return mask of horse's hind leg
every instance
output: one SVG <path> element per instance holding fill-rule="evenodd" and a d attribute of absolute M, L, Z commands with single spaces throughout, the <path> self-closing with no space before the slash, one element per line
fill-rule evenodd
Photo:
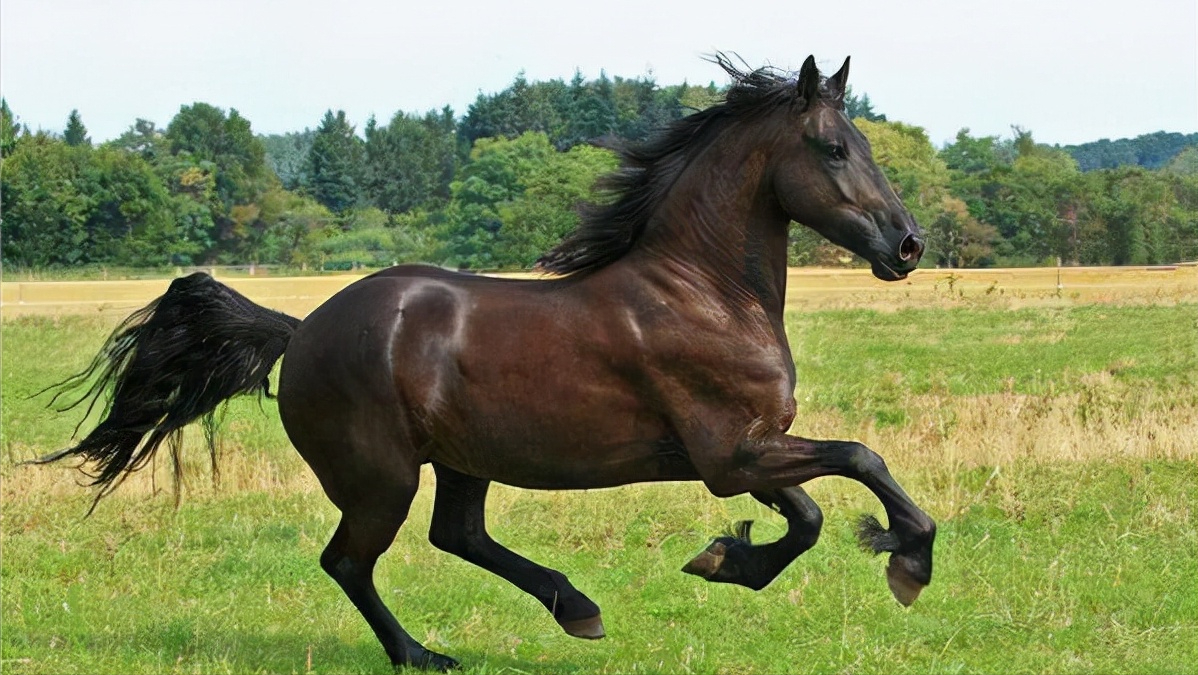
<path fill-rule="evenodd" d="M 386 485 L 394 491 L 383 492 L 376 484 L 371 492 L 376 499 L 354 500 L 354 506 L 342 509 L 342 519 L 332 539 L 321 556 L 321 566 L 340 586 L 371 627 L 394 665 L 410 665 L 427 669 L 447 670 L 457 667 L 457 660 L 426 649 L 406 632 L 380 599 L 373 581 L 373 572 L 377 559 L 389 547 L 406 516 L 417 487 L 417 481 L 415 477 L 401 485 Z"/>
<path fill-rule="evenodd" d="M 819 507 L 801 487 L 790 487 L 773 490 L 752 491 L 751 495 L 760 502 L 775 509 L 787 519 L 788 531 L 777 541 L 763 545 L 752 545 L 749 538 L 750 521 L 741 521 L 734 535 L 717 538 L 701 553 L 683 567 L 682 571 L 700 576 L 710 581 L 736 584 L 759 590 L 765 587 L 795 559 L 815 544 L 821 531 L 823 518 Z"/>
<path fill-rule="evenodd" d="M 889 520 L 889 529 L 884 529 L 872 515 L 863 519 L 859 532 L 862 544 L 876 553 L 889 552 L 891 556 L 886 571 L 888 583 L 895 598 L 904 605 L 910 605 L 930 582 L 933 569 L 933 548 L 936 531 L 935 522 L 914 503 L 892 476 L 881 457 L 864 445 L 855 442 L 809 439 L 791 436 L 778 432 L 742 441 L 729 456 L 700 468 L 709 489 L 716 495 L 732 495 L 747 491 L 765 490 L 800 484 L 821 476 L 838 475 L 858 481 L 874 493 L 885 509 Z M 725 470 L 734 461 L 736 470 Z"/>
<path fill-rule="evenodd" d="M 571 585 L 567 578 L 558 571 L 541 566 L 515 553 L 493 540 L 485 530 L 485 500 L 490 481 L 469 476 L 434 462 L 437 484 L 429 540 L 437 548 L 456 555 L 505 579 L 541 602 L 567 633 L 573 636 L 591 639 L 602 638 L 604 634 L 599 607 Z"/>

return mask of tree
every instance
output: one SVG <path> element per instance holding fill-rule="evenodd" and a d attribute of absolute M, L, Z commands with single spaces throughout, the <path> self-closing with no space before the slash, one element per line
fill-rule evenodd
<path fill-rule="evenodd" d="M 68 146 L 65 141 L 44 134 L 19 138 L 12 155 L 5 159 L 1 187 L 4 197 L 4 262 L 23 268 L 98 263 L 148 265 L 169 263 L 170 254 L 186 243 L 179 233 L 170 206 L 170 197 L 157 173 L 143 157 L 112 147 Z"/>
<path fill-rule="evenodd" d="M 20 126 L 15 116 L 10 109 L 5 99 L 0 96 L 0 158 L 8 157 L 14 150 L 21 131 Z"/>
<path fill-rule="evenodd" d="M 636 141 L 643 140 L 670 122 L 682 116 L 682 109 L 675 92 L 659 88 L 651 75 L 632 79 L 617 77 L 613 79 L 613 98 L 615 106 L 618 127 L 615 133 L 622 138 Z"/>
<path fill-rule="evenodd" d="M 887 121 L 885 115 L 876 113 L 868 94 L 863 94 L 859 97 L 854 93 L 851 85 L 846 88 L 845 97 L 845 112 L 850 119 L 861 118 L 873 122 L 883 122 Z"/>
<path fill-rule="evenodd" d="M 539 257 L 558 243 L 579 225 L 579 206 L 595 199 L 594 184 L 599 177 L 616 169 L 618 161 L 611 151 L 587 145 L 578 145 L 565 152 L 556 152 L 546 156 L 544 162 L 527 167 L 527 172 L 520 181 L 524 188 L 521 193 L 498 207 L 501 224 L 495 244 L 495 257 L 501 266 L 531 267 Z"/>
<path fill-rule="evenodd" d="M 107 144 L 112 147 L 119 148 L 128 152 L 137 154 L 151 162 L 157 161 L 161 153 L 166 152 L 164 135 L 161 130 L 157 129 L 154 122 L 139 118 L 120 136 Z"/>
<path fill-rule="evenodd" d="M 363 152 L 361 140 L 355 135 L 354 128 L 348 123 L 344 111 L 339 110 L 335 115 L 330 108 L 315 131 L 304 174 L 304 179 L 309 193 L 320 203 L 335 213 L 340 214 L 356 205 L 360 198 L 361 169 Z"/>
<path fill-rule="evenodd" d="M 1198 172 L 1184 173 L 1170 171 L 1158 174 L 1159 178 L 1167 182 L 1173 195 L 1171 207 L 1166 216 L 1163 229 L 1162 246 L 1160 257 L 1163 262 L 1198 261 Z"/>
<path fill-rule="evenodd" d="M 183 199 L 177 202 L 180 223 L 202 247 L 206 259 L 243 259 L 247 254 L 243 247 L 255 239 L 254 229 L 264 226 L 260 221 L 246 219 L 255 209 L 237 208 L 256 205 L 276 180 L 266 167 L 264 146 L 253 133 L 249 122 L 232 108 L 226 116 L 224 110 L 208 104 L 198 102 L 190 106 L 183 106 L 167 127 L 164 137 L 169 153 L 157 161 L 158 170 L 165 178 L 173 193 Z"/>
<path fill-rule="evenodd" d="M 1097 213 L 1104 223 L 1110 262 L 1117 265 L 1130 264 L 1155 264 L 1183 260 L 1198 253 L 1198 243 L 1194 240 L 1198 217 L 1193 210 L 1196 184 L 1177 179 L 1165 173 L 1147 171 L 1139 167 L 1122 167 L 1102 174 L 1102 183 L 1097 194 Z M 1188 210 L 1182 205 L 1189 200 Z"/>
<path fill-rule="evenodd" d="M 616 161 L 613 153 L 590 146 L 578 146 L 565 153 L 557 151 L 544 133 L 528 132 L 514 139 L 499 138 L 478 140 L 471 154 L 471 162 L 462 167 L 451 187 L 453 197 L 444 212 L 445 221 L 437 231 L 446 245 L 440 259 L 452 265 L 482 269 L 527 267 L 578 224 L 577 206 L 592 196 L 592 185 L 598 176 L 615 168 Z"/>
<path fill-rule="evenodd" d="M 344 270 L 368 267 L 376 268 L 389 266 L 396 259 L 395 232 L 386 213 L 374 207 L 357 208 L 342 218 L 341 227 L 332 231 L 332 235 L 320 241 L 318 248 L 321 255 L 321 265 L 323 269 L 337 269 Z"/>
<path fill-rule="evenodd" d="M 283 187 L 288 190 L 305 190 L 305 170 L 315 134 L 313 130 L 306 128 L 301 132 L 291 132 L 283 134 L 274 134 L 260 137 L 264 150 L 266 163 L 279 179 Z"/>
<path fill-rule="evenodd" d="M 1151 169 L 1164 167 L 1185 148 L 1198 146 L 1198 133 L 1184 135 L 1179 133 L 1169 133 L 1159 131 L 1149 134 L 1144 134 L 1132 139 L 1121 139 L 1115 140 L 1103 139 L 1089 143 L 1067 146 L 1062 149 L 1071 154 L 1077 161 L 1081 170 L 1086 171 L 1130 165 L 1136 165 Z"/>
<path fill-rule="evenodd" d="M 713 84 L 706 88 L 686 86 L 659 88 L 651 76 L 632 78 L 610 77 L 602 70 L 598 79 L 589 82 L 577 70 L 568 84 L 558 79 L 542 82 L 528 82 L 522 72 L 508 89 L 493 95 L 481 94 L 469 108 L 458 129 L 459 137 L 470 144 L 481 138 L 496 137 L 514 138 L 528 131 L 545 133 L 557 150 L 567 150 L 575 145 L 611 135 L 638 141 L 666 123 L 681 116 L 688 105 L 696 109 L 709 106 L 719 95 Z"/>
<path fill-rule="evenodd" d="M 710 81 L 707 86 L 688 85 L 684 80 L 683 84 L 667 88 L 671 97 L 678 102 L 679 112 L 683 115 L 703 110 L 716 104 L 721 100 L 721 93 L 714 83 Z"/>
<path fill-rule="evenodd" d="M 1165 168 L 1169 172 L 1177 175 L 1188 176 L 1198 176 L 1198 144 L 1184 149 L 1173 158 Z"/>
<path fill-rule="evenodd" d="M 232 108 L 226 116 L 223 110 L 205 103 L 196 103 L 191 106 L 183 106 L 167 127 L 165 134 L 172 155 L 188 157 L 193 163 L 211 162 L 216 167 L 216 193 L 226 207 L 253 201 L 264 188 L 262 181 L 268 177 L 265 162 L 265 150 L 260 140 L 254 136 L 249 122 Z"/>
<path fill-rule="evenodd" d="M 284 190 L 276 187 L 263 194 L 261 219 L 266 224 L 256 235 L 257 239 L 251 260 L 263 263 L 279 263 L 304 267 L 321 267 L 322 261 L 321 243 L 336 232 L 336 218 L 328 209 L 308 196 Z"/>
<path fill-rule="evenodd" d="M 498 137 L 513 138 L 528 131 L 537 131 L 545 133 L 557 147 L 568 147 L 572 142 L 567 137 L 571 101 L 569 88 L 559 79 L 529 84 L 522 71 L 508 88 L 494 95 L 479 94 L 458 126 L 458 134 L 468 145 L 481 138 Z"/>
<path fill-rule="evenodd" d="M 617 132 L 619 121 L 614 98 L 614 87 L 612 82 L 602 70 L 598 79 L 591 83 L 581 84 L 577 78 L 571 84 L 572 107 L 568 127 L 570 137 L 582 141 L 598 139 Z"/>
<path fill-rule="evenodd" d="M 1096 195 L 1102 188 L 1079 172 L 1076 161 L 1064 150 L 1036 143 L 1032 132 L 1019 127 L 1012 127 L 1012 137 L 1007 141 L 994 137 L 972 138 L 964 128 L 958 134 L 955 142 L 945 147 L 940 154 L 950 169 L 952 194 L 966 204 L 970 216 L 979 224 L 994 227 L 998 231 L 993 243 L 994 263 L 1005 265 L 1046 264 L 1058 260 L 1070 264 L 1110 261 L 1103 220 L 1097 214 Z"/>
<path fill-rule="evenodd" d="M 67 125 L 63 135 L 63 138 L 66 144 L 73 147 L 82 146 L 91 146 L 91 140 L 87 135 L 87 131 L 77 110 L 73 109 L 69 116 Z"/>
<path fill-rule="evenodd" d="M 363 184 L 374 205 L 390 213 L 399 214 L 421 207 L 434 208 L 445 205 L 450 196 L 450 185 L 459 162 L 458 141 L 452 109 L 446 107 L 439 112 L 430 111 L 422 117 L 398 112 L 386 126 L 378 126 L 372 118 L 366 126 L 365 156 Z"/>
<path fill-rule="evenodd" d="M 954 143 L 947 145 L 938 153 L 948 169 L 968 174 L 978 174 L 992 171 L 1000 166 L 1009 166 L 1014 161 L 1015 151 L 1012 144 L 1004 144 L 997 137 L 991 136 L 976 138 L 969 136 L 969 128 L 962 128 L 958 132 Z"/>
<path fill-rule="evenodd" d="M 3 195 L 4 245 L 2 251 L 5 266 L 37 268 L 53 265 L 69 265 L 89 262 L 90 256 L 86 226 L 89 209 L 87 196 L 80 193 L 78 180 L 84 159 L 80 148 L 73 148 L 45 133 L 22 136 L 16 143 L 11 155 L 5 158 L 0 179 L 0 191 Z"/>
<path fill-rule="evenodd" d="M 926 225 L 927 236 L 934 245 L 929 248 L 929 253 L 934 256 L 936 265 L 951 268 L 980 266 L 989 261 L 993 253 L 993 244 L 998 236 L 997 230 L 991 225 L 979 222 L 970 214 L 966 205 L 962 200 L 949 196 L 942 203 L 941 208 L 932 221 Z"/>
<path fill-rule="evenodd" d="M 1015 145 L 1021 149 L 1009 175 L 1009 196 L 1019 214 L 1015 222 L 1017 229 L 1009 234 L 1017 254 L 1031 257 L 1032 261 L 1045 262 L 1054 258 L 1073 263 L 1078 261 L 1079 225 L 1085 205 L 1084 186 L 1075 160 L 1067 153 L 1031 143 L 1029 132 L 1025 144 L 1017 136 Z"/>
<path fill-rule="evenodd" d="M 193 248 L 183 236 L 171 213 L 169 192 L 150 164 L 141 156 L 113 147 L 102 147 L 90 153 L 79 178 L 79 190 L 88 197 L 89 212 L 86 223 L 93 261 L 138 266 L 167 265 L 177 253 L 193 253 Z"/>

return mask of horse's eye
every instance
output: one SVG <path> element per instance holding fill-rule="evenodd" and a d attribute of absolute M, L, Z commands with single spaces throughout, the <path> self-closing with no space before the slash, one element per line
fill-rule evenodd
<path fill-rule="evenodd" d="M 843 145 L 833 143 L 827 146 L 826 152 L 829 158 L 838 161 L 842 161 L 847 159 L 847 153 Z"/>

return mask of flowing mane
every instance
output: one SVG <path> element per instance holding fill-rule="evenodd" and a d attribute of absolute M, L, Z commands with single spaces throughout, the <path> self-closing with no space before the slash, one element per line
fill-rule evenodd
<path fill-rule="evenodd" d="M 769 66 L 750 71 L 742 71 L 722 52 L 708 59 L 721 67 L 734 80 L 720 103 L 672 122 L 652 138 L 639 144 L 615 143 L 613 147 L 620 159 L 620 167 L 597 183 L 600 193 L 609 198 L 607 203 L 585 205 L 579 227 L 537 261 L 541 269 L 562 275 L 592 271 L 610 264 L 631 250 L 645 230 L 654 212 L 688 162 L 730 123 L 764 114 L 781 106 L 803 101 L 793 74 Z"/>

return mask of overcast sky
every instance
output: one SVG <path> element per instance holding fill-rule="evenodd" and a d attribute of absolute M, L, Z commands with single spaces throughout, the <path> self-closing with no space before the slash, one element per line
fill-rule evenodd
<path fill-rule="evenodd" d="M 604 0 L 600 2 L 440 0 L 384 2 L 286 0 L 0 0 L 0 91 L 23 124 L 60 133 L 71 110 L 77 107 L 94 141 L 113 139 L 140 117 L 165 126 L 182 105 L 200 101 L 240 111 L 258 133 L 282 133 L 316 126 L 325 109 L 344 109 L 360 131 L 371 114 L 386 122 L 396 111 L 422 112 L 449 104 L 460 118 L 480 92 L 500 92 L 523 70 L 529 80 L 571 77 L 577 68 L 585 77 L 653 75 L 659 84 L 727 82 L 721 70 L 701 58 L 715 49 L 739 53 L 749 64 L 797 69 L 809 53 L 827 74 L 852 55 L 850 84 L 891 119 L 923 126 L 938 147 L 966 126 L 973 134 L 1009 137 L 1011 124 L 1030 129 L 1039 142 L 1069 144 L 1159 131 L 1198 132 L 1198 13 L 1195 0 L 876 0 L 725 0 Z"/>

